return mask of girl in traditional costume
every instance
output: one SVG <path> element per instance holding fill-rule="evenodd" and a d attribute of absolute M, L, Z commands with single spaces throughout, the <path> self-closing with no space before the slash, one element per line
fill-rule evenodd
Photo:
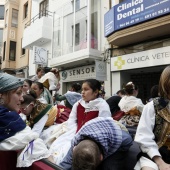
<path fill-rule="evenodd" d="M 47 145 L 50 149 L 50 151 L 54 158 L 54 163 L 58 164 L 62 161 L 64 157 L 67 153 L 71 145 L 71 141 L 75 135 L 86 122 L 97 117 L 111 117 L 111 113 L 108 105 L 105 100 L 99 97 L 99 92 L 101 88 L 101 86 L 100 82 L 94 79 L 88 79 L 83 82 L 82 87 L 82 99 L 81 99 L 73 105 L 73 107 L 68 120 L 60 125 L 59 125 L 52 129 L 47 130 L 47 132 L 43 134 L 44 140 Z M 48 139 L 46 139 L 47 135 L 50 136 Z"/>
<path fill-rule="evenodd" d="M 37 97 L 35 92 L 31 90 L 27 94 L 23 96 L 23 100 L 24 99 L 21 103 L 21 107 L 20 109 L 24 115 L 25 114 L 28 118 L 28 122 L 27 123 L 32 129 L 32 131 L 36 132 L 40 135 L 44 127 L 48 127 L 54 124 L 57 114 L 57 107 L 49 104 L 45 104 L 40 102 L 40 101 L 36 99 Z"/>

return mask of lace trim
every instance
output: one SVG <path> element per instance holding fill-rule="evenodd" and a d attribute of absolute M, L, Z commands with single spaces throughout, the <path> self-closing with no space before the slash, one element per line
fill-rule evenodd
<path fill-rule="evenodd" d="M 17 159 L 17 166 L 15 167 L 28 167 L 32 165 L 32 163 L 34 163 L 36 161 L 40 160 L 44 158 L 48 158 L 51 154 L 50 153 L 46 154 L 46 153 L 42 155 L 35 158 L 33 158 L 30 160 L 23 160 L 20 158 Z"/>

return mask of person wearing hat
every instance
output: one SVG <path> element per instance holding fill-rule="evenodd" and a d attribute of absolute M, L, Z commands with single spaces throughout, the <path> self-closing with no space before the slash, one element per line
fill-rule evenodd
<path fill-rule="evenodd" d="M 48 150 L 43 142 L 39 137 L 38 133 L 31 131 L 30 127 L 26 126 L 25 122 L 22 120 L 18 113 L 20 109 L 21 102 L 23 101 L 22 90 L 23 82 L 22 80 L 15 77 L 6 73 L 0 73 L 0 151 L 10 151 L 14 150 L 19 151 L 18 154 L 17 163 L 17 167 L 26 167 L 31 166 L 33 162 L 43 158 L 49 158 L 50 154 Z"/>

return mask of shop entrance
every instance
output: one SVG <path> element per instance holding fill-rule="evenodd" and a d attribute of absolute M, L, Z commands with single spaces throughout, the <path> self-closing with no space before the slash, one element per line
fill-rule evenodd
<path fill-rule="evenodd" d="M 163 70 L 166 66 L 158 66 L 160 67 L 155 67 L 145 68 L 133 70 L 127 70 L 122 72 L 123 81 L 123 85 L 125 85 L 127 82 L 132 81 L 137 85 L 138 85 L 139 89 L 139 93 L 137 97 L 141 99 L 145 105 L 146 103 L 146 102 L 150 96 L 150 90 L 152 86 L 160 84 L 159 83 L 160 76 Z"/>
<path fill-rule="evenodd" d="M 147 73 L 135 74 L 131 75 L 131 79 L 137 86 L 138 84 L 139 90 L 138 98 L 141 98 L 144 104 L 146 104 L 146 102 L 150 97 L 150 88 L 151 90 L 152 86 L 157 85 L 159 84 L 159 80 L 160 78 L 161 72 L 155 72 L 151 73 Z"/>

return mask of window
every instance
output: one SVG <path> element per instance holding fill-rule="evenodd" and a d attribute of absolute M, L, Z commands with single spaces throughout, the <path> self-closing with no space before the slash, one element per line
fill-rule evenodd
<path fill-rule="evenodd" d="M 76 2 L 75 6 L 75 10 L 78 11 L 80 8 L 80 0 L 76 0 L 75 4 Z"/>
<path fill-rule="evenodd" d="M 42 16 L 46 16 L 48 8 L 49 2 L 48 0 L 45 0 L 41 2 L 40 5 L 40 18 Z"/>
<path fill-rule="evenodd" d="M 3 39 L 3 29 L 0 28 L 0 58 L 2 56 L 2 52 L 3 42 L 2 43 Z"/>
<path fill-rule="evenodd" d="M 98 41 L 97 43 L 98 37 L 98 18 L 97 20 L 98 16 L 97 17 L 98 13 L 96 12 L 95 12 L 91 14 L 91 48 L 96 49 L 98 48 Z"/>
<path fill-rule="evenodd" d="M 75 41 L 75 45 L 78 45 L 80 41 L 80 24 L 79 23 L 75 25 Z M 74 26 L 72 26 L 72 35 L 74 35 L 73 32 L 74 34 Z M 73 43 L 73 36 L 72 37 L 72 45 Z"/>
<path fill-rule="evenodd" d="M 10 41 L 10 49 L 9 56 L 9 60 L 14 61 L 15 61 L 16 55 L 16 42 L 12 41 Z"/>
<path fill-rule="evenodd" d="M 7 27 L 8 19 L 8 8 L 5 13 L 6 13 L 5 16 L 5 27 Z"/>
<path fill-rule="evenodd" d="M 78 45 L 80 41 L 80 24 L 79 23 L 75 25 L 75 45 Z"/>
<path fill-rule="evenodd" d="M 124 1 L 125 0 L 116 0 L 118 1 L 114 0 L 110 0 L 109 3 L 110 8 L 111 8 L 116 5 Z"/>
<path fill-rule="evenodd" d="M 3 51 L 3 62 L 5 59 L 6 47 L 6 42 L 4 42 Z"/>
<path fill-rule="evenodd" d="M 4 29 L 0 28 L 0 44 L 2 44 L 3 36 L 3 30 Z"/>
<path fill-rule="evenodd" d="M 14 9 L 12 9 L 12 14 L 11 27 L 18 27 L 18 10 Z"/>
<path fill-rule="evenodd" d="M 23 19 L 27 18 L 28 12 L 28 2 L 24 4 L 24 10 Z"/>
<path fill-rule="evenodd" d="M 3 20 L 4 18 L 4 5 L 0 5 L 0 20 Z"/>
<path fill-rule="evenodd" d="M 57 30 L 57 39 L 56 40 L 57 46 L 60 46 L 61 40 L 60 41 L 61 36 L 60 38 L 61 34 L 61 31 L 59 30 Z"/>
<path fill-rule="evenodd" d="M 26 49 L 22 48 L 22 38 L 21 41 L 21 55 L 25 55 L 25 50 Z"/>

